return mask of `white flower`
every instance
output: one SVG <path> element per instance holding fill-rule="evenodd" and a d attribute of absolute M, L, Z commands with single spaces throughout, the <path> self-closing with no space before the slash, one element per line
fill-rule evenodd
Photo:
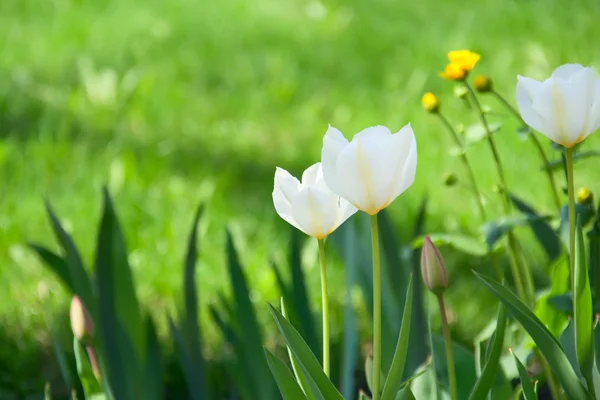
<path fill-rule="evenodd" d="M 551 77 L 542 82 L 530 78 L 519 76 L 516 92 L 517 103 L 524 122 L 550 139 L 555 142 L 569 148 L 580 142 L 600 127 L 600 80 L 596 78 L 596 74 L 593 68 L 586 68 L 578 64 L 566 64 L 559 67 L 552 73 Z"/>
<path fill-rule="evenodd" d="M 321 163 L 316 163 L 304 171 L 301 183 L 284 169 L 276 168 L 274 183 L 274 190 L 272 194 L 274 205 L 277 212 L 284 220 L 305 233 L 318 239 L 323 239 L 331 233 L 358 210 L 329 189 L 324 181 Z"/>
<path fill-rule="evenodd" d="M 383 126 L 376 126 L 368 128 L 355 135 L 350 143 L 339 130 L 330 126 L 323 139 L 322 158 L 323 172 L 327 185 L 336 193 L 359 209 L 373 216 L 388 205 L 414 182 L 417 160 L 417 150 L 415 137 L 411 127 L 408 123 L 399 132 L 392 134 L 389 129 Z"/>

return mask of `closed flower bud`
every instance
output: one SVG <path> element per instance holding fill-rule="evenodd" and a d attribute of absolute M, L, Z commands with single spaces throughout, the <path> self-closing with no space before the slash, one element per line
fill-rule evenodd
<path fill-rule="evenodd" d="M 593 194 L 588 188 L 584 187 L 583 187 L 578 190 L 577 195 L 577 203 L 581 204 L 582 205 L 589 205 L 593 203 Z"/>
<path fill-rule="evenodd" d="M 91 317 L 78 296 L 73 296 L 70 308 L 70 318 L 73 335 L 79 340 L 84 343 L 89 343 L 94 335 L 95 328 Z"/>
<path fill-rule="evenodd" d="M 428 112 L 433 113 L 437 113 L 439 110 L 440 104 L 438 99 L 433 93 L 429 92 L 428 92 L 423 95 L 421 102 L 422 101 L 423 108 Z"/>
<path fill-rule="evenodd" d="M 490 78 L 484 75 L 479 75 L 474 78 L 474 79 L 473 83 L 476 90 L 481 93 L 486 93 L 492 91 L 493 88 L 492 81 Z"/>
<path fill-rule="evenodd" d="M 464 85 L 456 85 L 454 89 L 454 96 L 463 100 L 467 98 L 468 92 L 468 91 Z"/>
<path fill-rule="evenodd" d="M 444 177 L 444 183 L 445 185 L 450 187 L 455 185 L 458 181 L 458 180 L 457 176 L 453 173 L 447 173 Z"/>
<path fill-rule="evenodd" d="M 426 287 L 432 292 L 437 295 L 443 294 L 448 285 L 448 278 L 445 263 L 437 247 L 434 245 L 429 236 L 426 236 L 424 240 L 421 252 L 421 269 L 424 282 Z"/>

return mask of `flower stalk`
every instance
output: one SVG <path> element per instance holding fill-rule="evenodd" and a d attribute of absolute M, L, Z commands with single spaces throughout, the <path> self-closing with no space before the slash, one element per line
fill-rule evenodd
<path fill-rule="evenodd" d="M 373 270 L 373 377 L 372 400 L 379 400 L 380 396 L 381 378 L 380 374 L 381 372 L 381 286 L 380 265 L 379 240 L 377 214 L 370 216 L 371 226 L 372 248 Z"/>
<path fill-rule="evenodd" d="M 575 270 L 575 259 L 574 255 L 575 245 L 575 200 L 574 185 L 573 162 L 573 150 L 571 146 L 570 148 L 565 148 L 565 159 L 567 176 L 568 198 L 569 233 L 569 261 L 572 289 L 572 293 L 574 293 Z"/>
<path fill-rule="evenodd" d="M 534 301 L 534 292 L 533 281 L 530 272 L 519 260 L 517 254 L 517 243 L 516 238 L 513 232 L 509 231 L 507 236 L 509 244 L 508 248 L 511 270 L 519 296 L 531 305 Z M 493 155 L 500 181 L 500 192 L 504 208 L 505 214 L 509 216 L 511 209 L 503 166 L 499 154 L 495 141 L 480 103 L 473 89 L 465 79 L 463 82 L 470 94 L 483 126 L 486 132 L 486 137 Z"/>
<path fill-rule="evenodd" d="M 319 251 L 321 280 L 322 308 L 322 336 L 323 356 L 323 369 L 328 378 L 330 375 L 330 349 L 329 326 L 329 315 L 327 281 L 326 268 L 324 239 L 318 239 Z"/>
<path fill-rule="evenodd" d="M 443 335 L 445 344 L 446 356 L 448 375 L 450 394 L 452 400 L 457 400 L 457 388 L 455 367 L 452 350 L 452 346 L 447 315 L 444 301 L 443 294 L 440 294 L 435 297 L 437 297 L 440 313 L 441 318 Z"/>

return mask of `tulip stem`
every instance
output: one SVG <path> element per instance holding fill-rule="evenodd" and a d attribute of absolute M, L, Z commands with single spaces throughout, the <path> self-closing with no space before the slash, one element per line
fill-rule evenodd
<path fill-rule="evenodd" d="M 446 357 L 449 385 L 450 391 L 450 395 L 452 400 L 457 400 L 457 389 L 455 368 L 452 351 L 452 346 L 449 328 L 443 295 L 439 294 L 437 298 L 439 306 L 442 325 L 443 336 L 445 341 Z"/>
<path fill-rule="evenodd" d="M 484 205 L 482 200 L 481 193 L 476 182 L 475 176 L 464 150 L 464 146 L 457 133 L 448 120 L 444 115 L 439 112 L 437 114 L 442 122 L 447 128 L 451 134 L 456 144 L 460 150 L 460 157 L 468 174 L 471 185 L 474 195 L 475 195 L 482 221 L 486 221 L 486 215 Z"/>
<path fill-rule="evenodd" d="M 548 168 L 544 168 L 547 174 L 548 178 L 551 188 L 553 199 L 557 208 L 560 209 L 561 205 L 556 184 L 554 177 L 553 171 Z M 495 90 L 492 90 L 492 92 L 497 99 L 525 126 L 526 125 L 522 118 L 520 114 L 506 99 Z M 545 152 L 539 140 L 536 135 L 530 133 L 529 135 L 539 154 L 544 166 L 548 165 L 549 161 Z"/>
<path fill-rule="evenodd" d="M 565 156 L 567 176 L 568 196 L 569 233 L 570 231 L 569 242 L 569 261 L 571 278 L 572 292 L 574 295 L 575 267 L 575 260 L 574 256 L 575 242 L 575 206 L 574 183 L 572 148 L 565 148 Z"/>
<path fill-rule="evenodd" d="M 323 369 L 328 378 L 330 374 L 330 356 L 329 333 L 329 310 L 328 306 L 326 265 L 325 256 L 325 247 L 323 238 L 318 240 L 319 248 L 320 267 L 321 277 L 322 314 L 323 356 Z"/>
<path fill-rule="evenodd" d="M 535 296 L 533 282 L 530 272 L 520 261 L 517 255 L 517 240 L 511 229 L 507 233 L 508 239 L 508 247 L 509 259 L 514 280 L 519 296 L 531 306 L 535 301 Z M 492 152 L 500 181 L 500 193 L 502 198 L 505 214 L 510 215 L 511 209 L 503 167 L 493 135 L 489 127 L 486 117 L 476 94 L 468 82 L 465 79 L 463 82 L 470 95 L 477 110 L 479 117 L 486 132 L 486 136 Z M 523 276 L 525 280 L 525 286 L 523 283 Z"/>
<path fill-rule="evenodd" d="M 381 349 L 381 286 L 380 265 L 379 240 L 377 214 L 370 216 L 371 222 L 372 251 L 373 267 L 373 377 L 372 400 L 379 400 L 380 396 Z"/>

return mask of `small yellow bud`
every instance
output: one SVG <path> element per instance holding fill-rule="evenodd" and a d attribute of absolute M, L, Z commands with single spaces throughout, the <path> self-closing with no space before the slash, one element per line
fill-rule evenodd
<path fill-rule="evenodd" d="M 458 180 L 457 176 L 453 173 L 447 173 L 444 177 L 444 183 L 445 185 L 450 187 L 455 185 L 458 181 Z"/>
<path fill-rule="evenodd" d="M 438 99 L 433 93 L 429 92 L 428 92 L 423 95 L 423 96 L 421 100 L 423 106 L 426 111 L 432 113 L 437 113 L 439 110 L 440 104 Z"/>
<path fill-rule="evenodd" d="M 593 204 L 594 199 L 593 198 L 593 194 L 589 189 L 585 187 L 582 187 L 578 190 L 577 195 L 577 203 L 581 204 L 582 205 L 588 205 Z"/>
<path fill-rule="evenodd" d="M 460 64 L 455 63 L 451 63 L 447 64 L 443 72 L 439 73 L 440 77 L 449 80 L 462 81 L 466 78 L 468 71 L 464 69 Z"/>
<path fill-rule="evenodd" d="M 77 339 L 86 344 L 90 342 L 94 335 L 95 328 L 91 317 L 78 296 L 73 296 L 70 308 L 70 317 L 72 332 Z"/>
<path fill-rule="evenodd" d="M 474 79 L 473 83 L 476 90 L 481 93 L 485 93 L 489 92 L 493 90 L 493 87 L 492 80 L 488 77 L 484 75 L 479 75 L 474 78 Z"/>
<path fill-rule="evenodd" d="M 443 294 L 448 285 L 448 280 L 447 271 L 444 260 L 436 246 L 434 245 L 429 236 L 425 236 L 421 252 L 421 270 L 424 282 L 428 290 L 437 295 Z"/>

